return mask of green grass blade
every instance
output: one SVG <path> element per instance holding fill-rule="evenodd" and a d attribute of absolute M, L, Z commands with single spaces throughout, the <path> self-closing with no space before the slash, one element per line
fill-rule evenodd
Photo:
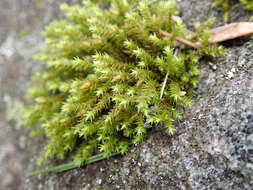
<path fill-rule="evenodd" d="M 32 177 L 40 174 L 44 174 L 52 172 L 61 172 L 66 171 L 80 167 L 82 166 L 76 165 L 74 161 L 71 161 L 71 162 L 64 164 L 63 164 L 56 166 L 45 169 L 38 170 L 31 172 L 27 173 L 26 176 L 27 177 Z M 85 165 L 91 164 L 105 159 L 108 157 L 104 157 L 103 154 L 98 154 L 93 156 L 88 159 Z M 115 156 L 120 154 L 118 153 L 112 153 L 110 156 L 110 157 Z"/>

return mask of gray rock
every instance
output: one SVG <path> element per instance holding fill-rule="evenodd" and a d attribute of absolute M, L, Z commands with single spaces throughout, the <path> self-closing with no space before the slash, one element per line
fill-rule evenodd
<path fill-rule="evenodd" d="M 7 122 L 4 117 L 5 108 L 3 103 L 5 94 L 22 100 L 25 88 L 31 84 L 29 79 L 32 73 L 40 69 L 42 64 L 36 63 L 32 60 L 32 56 L 41 46 L 42 39 L 41 32 L 44 26 L 52 19 L 61 17 L 56 5 L 56 1 L 49 1 L 31 0 L 28 5 L 26 0 L 0 0 L 0 17 L 5 19 L 0 20 L 0 130 L 0 189 L 9 190 L 17 189 L 24 190 L 46 189 L 53 190 L 87 190 L 91 189 L 104 190 L 118 189 L 129 190 L 157 189 L 161 190 L 216 189 L 252 189 L 253 181 L 253 63 L 253 41 L 235 40 L 225 44 L 228 54 L 225 58 L 209 61 L 204 59 L 200 64 L 202 72 L 198 89 L 196 89 L 196 97 L 192 108 L 184 110 L 185 119 L 175 124 L 177 131 L 173 136 L 168 136 L 161 127 L 153 128 L 147 140 L 140 145 L 132 148 L 130 153 L 84 167 L 66 172 L 57 174 L 40 175 L 32 178 L 25 179 L 23 173 L 37 169 L 36 158 L 43 146 L 43 139 L 26 139 L 26 148 L 22 149 L 19 145 L 27 131 L 23 129 L 16 129 L 13 122 Z M 192 21 L 203 21 L 212 16 L 218 16 L 217 26 L 222 23 L 221 17 L 222 13 L 210 9 L 211 0 L 183 0 L 179 1 L 178 6 L 182 11 L 184 21 L 190 26 Z M 232 21 L 248 20 L 250 15 L 235 5 L 233 8 Z M 51 165 L 59 164 L 59 161 L 51 160 L 46 164 Z M 68 2 L 78 2 L 73 0 Z"/>

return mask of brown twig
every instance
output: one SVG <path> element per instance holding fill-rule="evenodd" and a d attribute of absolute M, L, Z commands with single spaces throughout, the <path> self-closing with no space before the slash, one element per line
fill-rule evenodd
<path fill-rule="evenodd" d="M 179 42 L 186 45 L 197 49 L 201 47 L 201 44 L 197 42 L 198 43 L 191 42 L 187 40 L 180 37 L 176 37 L 175 39 Z M 170 37 L 173 35 L 163 30 L 159 30 L 159 34 L 165 37 Z"/>
<path fill-rule="evenodd" d="M 211 30 L 211 38 L 210 43 L 214 44 L 233 39 L 245 36 L 252 35 L 253 33 L 253 23 L 251 22 L 239 22 L 237 23 L 233 23 L 218 27 Z M 201 47 L 201 44 L 198 42 L 192 42 L 187 40 L 180 37 L 176 37 L 175 39 L 179 42 L 183 44 L 197 49 Z M 172 37 L 172 34 L 169 33 L 163 30 L 161 30 L 160 29 L 159 34 L 165 37 Z M 195 33 L 191 31 L 187 31 L 187 33 L 189 33 L 192 35 L 196 34 Z M 180 22 L 179 18 L 174 19 L 175 21 Z"/>

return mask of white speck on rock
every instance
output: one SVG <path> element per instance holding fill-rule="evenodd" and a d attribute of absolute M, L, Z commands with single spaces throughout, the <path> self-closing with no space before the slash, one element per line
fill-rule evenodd
<path fill-rule="evenodd" d="M 227 78 L 226 76 L 227 79 L 232 79 L 234 77 L 234 73 L 231 71 L 230 70 L 227 74 Z"/>
<path fill-rule="evenodd" d="M 246 60 L 244 59 L 240 60 L 239 59 L 238 65 L 241 67 L 245 65 L 246 64 Z"/>
<path fill-rule="evenodd" d="M 102 184 L 102 179 L 98 179 L 96 183 L 100 185 Z"/>
<path fill-rule="evenodd" d="M 0 55 L 5 55 L 3 56 L 9 57 L 13 55 L 14 53 L 14 41 L 13 37 L 8 37 L 6 41 L 4 42 L 0 48 Z"/>

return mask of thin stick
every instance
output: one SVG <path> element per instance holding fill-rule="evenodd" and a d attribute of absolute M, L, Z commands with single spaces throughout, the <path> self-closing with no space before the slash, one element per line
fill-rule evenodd
<path fill-rule="evenodd" d="M 167 73 L 164 80 L 160 95 L 160 99 L 162 99 L 164 92 L 168 79 L 168 77 L 169 73 Z M 179 49 L 177 48 L 176 48 L 174 53 L 174 57 L 177 57 L 179 53 Z"/>
<path fill-rule="evenodd" d="M 166 85 L 168 78 L 169 73 L 167 73 L 165 77 L 161 91 L 160 95 L 160 99 L 162 99 L 163 95 Z"/>
<path fill-rule="evenodd" d="M 180 37 L 176 37 L 175 39 L 177 39 L 175 40 L 181 43 L 194 48 L 197 49 L 201 47 L 201 44 L 197 43 L 191 42 Z M 163 30 L 159 30 L 159 34 L 166 37 L 170 37 L 173 35 L 169 33 L 168 32 Z"/>

